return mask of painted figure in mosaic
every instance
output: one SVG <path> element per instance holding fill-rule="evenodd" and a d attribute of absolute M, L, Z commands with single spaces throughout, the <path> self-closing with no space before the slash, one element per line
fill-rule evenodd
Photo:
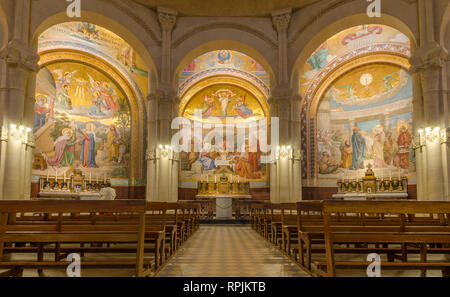
<path fill-rule="evenodd" d="M 409 163 L 410 147 L 412 140 L 411 134 L 408 130 L 408 126 L 405 124 L 403 124 L 398 127 L 399 133 L 398 140 L 397 138 L 398 151 L 395 157 L 394 158 L 394 164 L 395 166 L 400 168 L 407 169 L 409 168 Z"/>
<path fill-rule="evenodd" d="M 392 132 L 388 132 L 386 135 L 386 139 L 385 139 L 383 151 L 384 155 L 384 160 L 385 162 L 388 166 L 392 165 L 394 150 L 394 141 L 392 138 Z"/>
<path fill-rule="evenodd" d="M 385 134 L 381 125 L 376 125 L 373 129 L 374 137 L 374 141 L 372 146 L 374 165 L 375 168 L 382 168 L 386 167 L 386 165 L 384 161 L 384 150 Z"/>
<path fill-rule="evenodd" d="M 53 109 L 54 101 L 51 101 L 50 106 L 47 106 L 47 102 L 46 97 L 42 96 L 38 96 L 36 99 L 35 108 L 34 130 L 34 133 L 38 131 L 41 127 L 45 125 L 47 117 L 47 115 L 52 113 Z"/>
<path fill-rule="evenodd" d="M 65 167 L 73 165 L 74 158 L 75 146 L 78 142 L 73 136 L 73 132 L 70 128 L 66 128 L 62 130 L 62 136 L 57 138 L 54 144 L 55 154 L 53 158 L 47 160 L 48 166 Z"/>
<path fill-rule="evenodd" d="M 308 61 L 311 66 L 315 69 L 320 70 L 327 64 L 327 58 L 329 54 L 329 50 L 328 46 L 325 42 L 309 59 Z"/>
<path fill-rule="evenodd" d="M 88 168 L 98 168 L 98 167 L 95 160 L 95 145 L 96 139 L 94 129 L 95 126 L 92 124 L 87 124 L 82 136 L 82 141 L 81 158 L 82 166 Z"/>
<path fill-rule="evenodd" d="M 249 117 L 253 115 L 253 111 L 252 110 L 248 108 L 248 106 L 245 102 L 245 96 L 241 96 L 237 98 L 236 97 L 236 102 L 234 106 L 234 110 L 238 113 L 238 115 L 244 118 L 245 118 Z"/>
<path fill-rule="evenodd" d="M 231 100 L 232 93 L 226 90 L 220 90 L 216 93 L 221 104 L 222 117 L 223 116 L 227 116 L 227 109 L 228 105 Z"/>
<path fill-rule="evenodd" d="M 319 173 L 322 174 L 331 174 L 335 172 L 338 168 L 339 166 L 332 161 L 328 152 L 322 152 L 322 156 L 319 162 Z"/>
<path fill-rule="evenodd" d="M 103 87 L 101 91 L 103 99 L 104 99 L 109 109 L 113 109 L 114 111 L 118 111 L 120 110 L 120 106 L 119 102 L 117 98 L 117 93 L 116 93 L 114 88 L 111 84 L 107 83 L 103 83 L 102 87 Z"/>
<path fill-rule="evenodd" d="M 350 167 L 352 163 L 352 147 L 349 142 L 350 141 L 345 141 L 344 147 L 343 147 L 341 155 L 341 167 L 346 169 L 350 168 Z"/>
<path fill-rule="evenodd" d="M 65 83 L 59 91 L 58 89 L 58 97 L 59 101 L 57 107 L 60 108 L 68 110 L 70 110 L 72 109 L 71 100 L 68 91 L 68 87 L 70 87 L 66 84 Z"/>
<path fill-rule="evenodd" d="M 107 140 L 106 144 L 108 151 L 106 162 L 118 162 L 119 158 L 119 154 L 120 136 L 115 125 L 111 125 L 109 130 L 107 134 Z"/>
<path fill-rule="evenodd" d="M 202 108 L 201 106 L 201 110 L 202 116 L 206 118 L 210 116 L 212 113 L 214 109 L 214 99 L 212 96 L 206 95 L 204 97 L 204 102 Z"/>
<path fill-rule="evenodd" d="M 92 99 L 92 104 L 89 109 L 89 113 L 90 115 L 99 116 L 103 116 L 105 115 L 102 111 L 101 109 L 103 101 L 99 92 L 97 91 L 94 92 L 94 96 Z"/>
<path fill-rule="evenodd" d="M 360 130 L 357 126 L 353 128 L 352 143 L 352 149 L 353 153 L 352 158 L 352 164 L 350 168 L 348 169 L 353 170 L 364 169 L 364 160 L 367 152 L 366 143 L 364 137 L 361 135 Z"/>

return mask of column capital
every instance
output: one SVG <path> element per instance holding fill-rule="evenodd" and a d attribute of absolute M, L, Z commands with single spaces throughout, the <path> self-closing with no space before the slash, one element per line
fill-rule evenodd
<path fill-rule="evenodd" d="M 164 32 L 171 32 L 174 27 L 176 23 L 177 17 L 177 11 L 168 8 L 162 7 L 157 7 L 158 17 L 159 22 Z"/>
<path fill-rule="evenodd" d="M 37 72 L 39 69 L 38 62 L 40 58 L 36 51 L 31 48 L 27 45 L 21 41 L 13 39 L 4 47 L 0 51 L 0 59 L 3 59 L 10 66 L 23 68 L 30 71 Z"/>
<path fill-rule="evenodd" d="M 428 70 L 436 70 L 442 68 L 444 65 L 448 54 L 447 50 L 440 45 L 434 41 L 431 41 L 419 47 L 414 54 L 410 59 L 411 66 L 410 71 L 416 73 Z"/>
<path fill-rule="evenodd" d="M 278 10 L 272 12 L 272 22 L 278 33 L 278 34 L 287 32 L 289 25 L 291 17 L 292 10 L 291 8 L 287 8 L 287 9 Z"/>
<path fill-rule="evenodd" d="M 157 96 L 159 100 L 159 101 L 168 102 L 175 102 L 177 101 L 177 97 L 178 95 L 176 89 L 171 85 L 173 84 L 164 83 L 160 83 L 160 84 L 157 89 Z"/>

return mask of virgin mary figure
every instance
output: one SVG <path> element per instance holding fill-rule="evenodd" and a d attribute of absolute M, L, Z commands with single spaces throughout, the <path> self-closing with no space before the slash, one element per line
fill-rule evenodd
<path fill-rule="evenodd" d="M 92 168 L 98 168 L 98 167 L 95 161 L 95 141 L 96 141 L 94 129 L 94 125 L 92 124 L 87 124 L 86 127 L 85 131 L 83 133 L 82 140 L 81 159 L 80 157 L 81 161 L 83 167 Z"/>

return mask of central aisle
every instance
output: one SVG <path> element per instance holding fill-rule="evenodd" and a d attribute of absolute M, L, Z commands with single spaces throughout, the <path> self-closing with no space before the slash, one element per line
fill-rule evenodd
<path fill-rule="evenodd" d="M 282 276 L 297 277 L 310 276 L 258 235 L 250 226 L 238 225 L 202 225 L 198 231 L 186 242 L 180 250 L 157 275 L 161 277 L 275 277 Z"/>

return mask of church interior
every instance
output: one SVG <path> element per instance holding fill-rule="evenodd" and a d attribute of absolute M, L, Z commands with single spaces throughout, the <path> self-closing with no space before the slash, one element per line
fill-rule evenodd
<path fill-rule="evenodd" d="M 316 277 L 325 276 L 450 277 L 450 77 L 450 2 L 446 0 L 266 0 L 257 1 L 224 0 L 0 0 L 0 277 L 86 276 L 119 277 Z"/>

